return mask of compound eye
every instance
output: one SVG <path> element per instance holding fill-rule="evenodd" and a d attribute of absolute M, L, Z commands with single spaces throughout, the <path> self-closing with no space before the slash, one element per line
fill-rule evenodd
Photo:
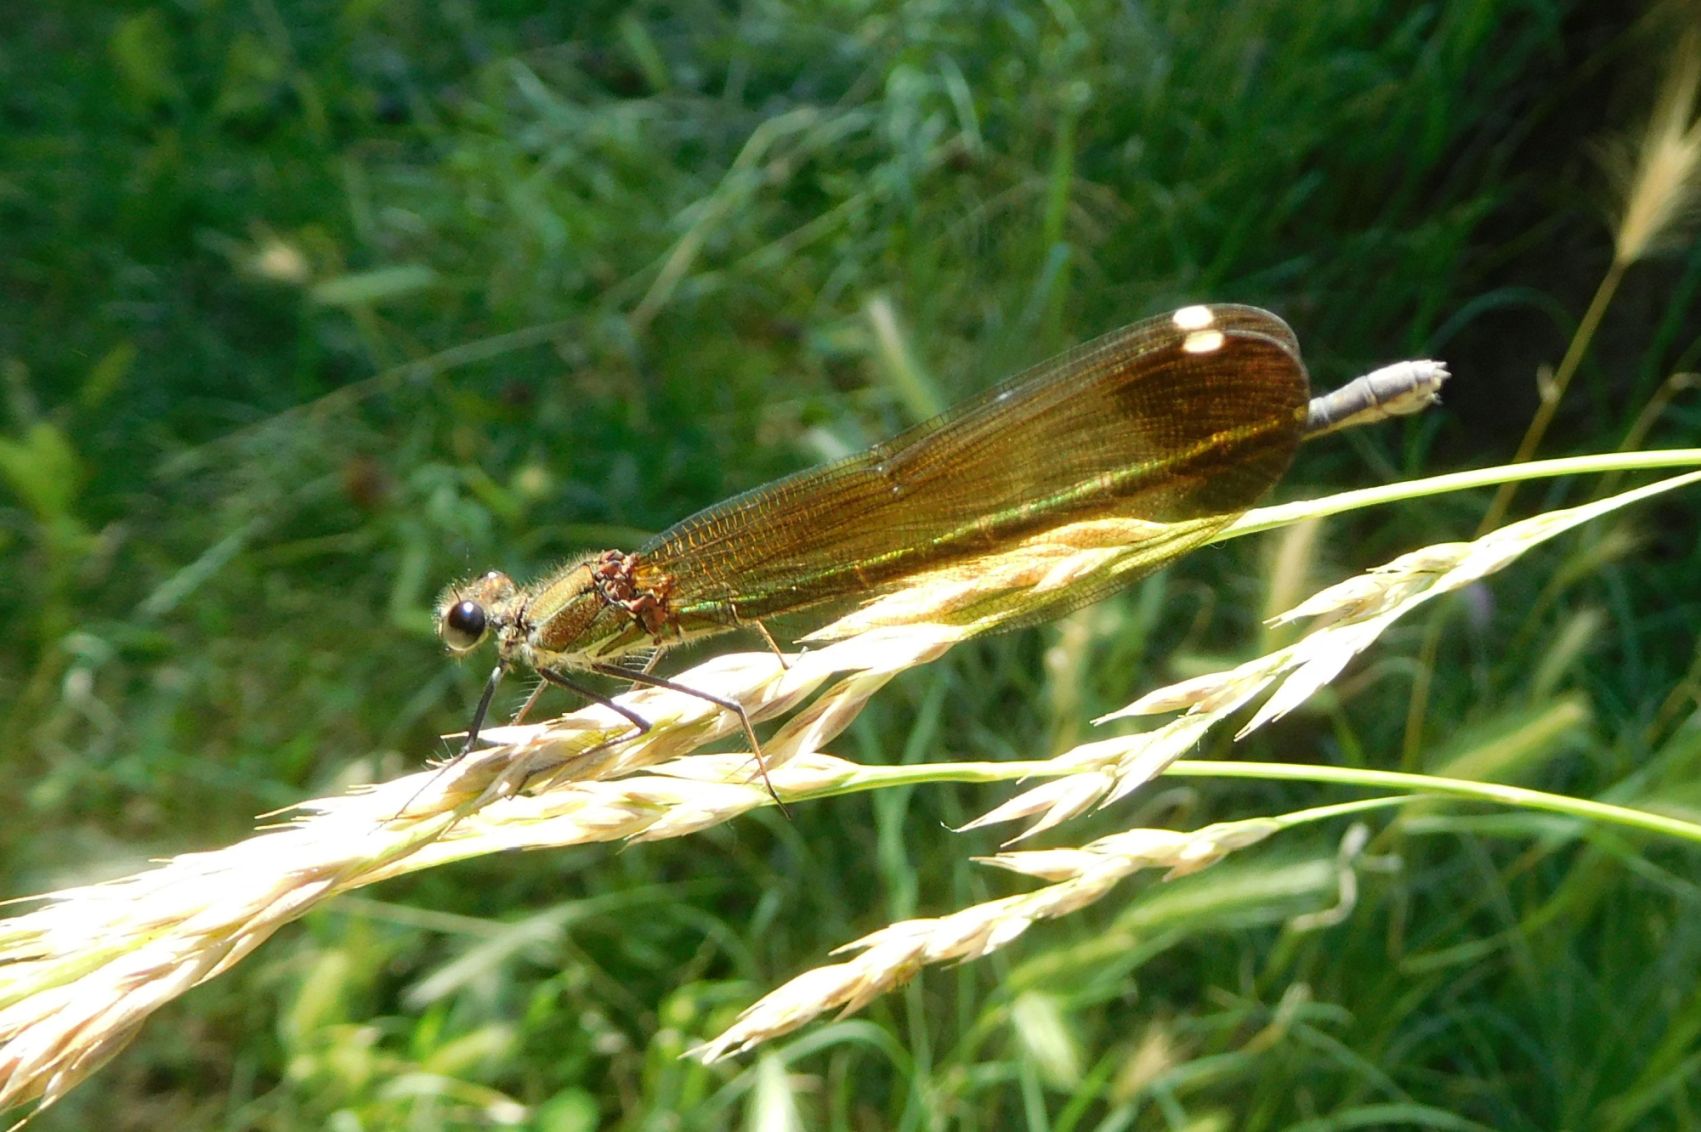
<path fill-rule="evenodd" d="M 443 615 L 439 628 L 440 636 L 448 647 L 455 652 L 464 652 L 472 649 L 480 643 L 488 629 L 488 617 L 483 607 L 475 601 L 462 600 L 449 607 Z"/>

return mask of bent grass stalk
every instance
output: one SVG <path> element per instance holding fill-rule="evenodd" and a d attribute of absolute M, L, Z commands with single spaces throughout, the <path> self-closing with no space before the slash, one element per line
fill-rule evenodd
<path fill-rule="evenodd" d="M 38 907 L 0 922 L 0 1109 L 58 1100 L 126 1045 L 156 1008 L 238 962 L 280 927 L 336 894 L 445 862 L 510 849 L 682 836 L 773 802 L 746 754 L 693 755 L 689 752 L 734 728 L 713 704 L 661 688 L 638 688 L 621 699 L 655 725 L 649 734 L 606 748 L 602 743 L 627 732 L 621 717 L 596 704 L 550 723 L 490 730 L 497 747 L 372 788 L 301 804 L 287 822 L 222 850 L 183 855 L 128 878 L 44 895 Z M 1493 573 L 1563 531 L 1633 502 L 1701 480 L 1693 471 L 1577 508 L 1536 516 L 1472 541 L 1431 546 L 1324 590 L 1281 618 L 1320 620 L 1307 637 L 1253 661 L 1151 693 L 1110 717 L 1185 710 L 1153 732 L 1086 743 L 1046 761 L 864 766 L 821 752 L 888 679 L 1016 613 L 1008 587 L 1063 584 L 1119 567 L 1113 531 L 1092 523 L 998 559 L 976 579 L 948 570 L 817 634 L 829 642 L 780 665 L 770 653 L 719 656 L 679 678 L 743 702 L 756 720 L 799 708 L 766 745 L 773 788 L 792 803 L 922 781 L 988 782 L 1045 779 L 970 824 L 1027 821 L 1026 837 L 1117 799 L 1174 764 L 1206 731 L 1267 690 L 1274 690 L 1241 734 L 1278 717 L 1325 684 L 1389 625 L 1428 600 Z M 854 1009 L 930 962 L 987 954 L 1041 920 L 1085 907 L 1142 868 L 1191 871 L 1287 828 L 1344 811 L 1328 808 L 1193 831 L 1129 830 L 1078 848 L 1002 854 L 990 863 L 1053 881 L 1050 887 L 977 905 L 943 918 L 895 924 L 848 946 L 861 956 L 798 977 L 752 1006 L 731 1028 L 692 1051 L 708 1061 L 772 1038 L 830 1009 Z M 1701 464 L 1701 449 L 1555 461 L 1451 476 L 1251 512 L 1222 538 L 1356 506 L 1523 477 Z M 1701 828 L 1645 812 L 1488 785 L 1382 773 L 1269 766 L 1257 772 L 1534 806 L 1701 841 Z M 952 627 L 923 621 L 930 600 L 959 619 Z M 1246 773 L 1221 764 L 1188 764 L 1189 773 Z M 1353 806 L 1387 806 L 1402 799 L 1381 797 Z"/>

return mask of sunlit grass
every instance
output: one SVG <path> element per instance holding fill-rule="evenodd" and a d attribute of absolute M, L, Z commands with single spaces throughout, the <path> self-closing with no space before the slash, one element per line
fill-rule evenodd
<path fill-rule="evenodd" d="M 1583 315 L 1604 268 L 1633 260 L 1552 411 L 1542 454 L 1692 443 L 1696 252 L 1634 202 L 1682 199 L 1592 177 L 1595 121 L 1636 159 L 1680 151 L 1694 120 L 1653 105 L 1668 43 L 1604 37 L 1566 3 L 1395 6 L 1071 5 L 420 9 L 404 5 L 44 7 L 8 39 L 0 269 L 13 317 L 0 341 L 0 582 L 11 616 L 0 686 L 15 815 L 0 824 L 6 895 L 63 889 L 241 838 L 255 813 L 405 774 L 467 715 L 481 672 L 449 665 L 431 637 L 430 598 L 448 579 L 493 566 L 529 575 L 586 546 L 627 546 L 710 501 L 879 437 L 1068 343 L 1191 300 L 1258 302 L 1297 326 L 1318 388 L 1398 356 L 1445 356 L 1458 374 L 1443 415 L 1307 451 L 1282 499 L 1506 460 L 1528 422 L 1506 415 Z M 1423 801 L 1387 811 L 1301 825 L 1178 884 L 1120 891 L 977 963 L 933 971 L 846 1021 L 819 1021 L 763 1060 L 705 1068 L 677 1056 L 840 942 L 1005 897 L 1014 882 L 970 863 L 1002 834 L 948 834 L 1003 798 L 984 783 L 899 784 L 921 758 L 1029 759 L 1070 749 L 1133 690 L 1226 669 L 1292 640 L 1257 623 L 1270 598 L 1258 541 L 1239 541 L 1044 632 L 973 644 L 887 685 L 833 752 L 893 776 L 883 790 L 710 826 L 687 841 L 473 859 L 333 901 L 152 1021 L 127 1052 L 38 1126 L 105 1127 L 117 1111 L 158 1126 L 299 1128 L 531 1116 L 539 1125 L 725 1127 L 796 1108 L 809 1126 L 1199 1124 L 1246 1127 L 1468 1119 L 1492 1128 L 1660 1127 L 1689 1111 L 1697 935 L 1690 851 L 1562 814 Z M 1688 819 L 1697 811 L 1694 506 L 1678 492 L 1430 607 L 1441 624 L 1432 658 L 1405 622 L 1276 730 L 1248 737 L 1245 760 L 1332 771 L 1443 773 Z M 1482 501 L 1424 498 L 1323 523 L 1280 573 L 1287 595 L 1475 527 Z M 1167 779 L 1068 830 L 1076 848 L 1128 828 L 1195 829 L 1318 806 L 1317 785 Z M 1578 502 L 1571 479 L 1519 491 L 1530 512 Z M 1408 751 L 1398 741 L 1412 685 L 1436 675 Z"/>
<path fill-rule="evenodd" d="M 51 1107 L 124 1047 L 154 1011 L 196 985 L 227 971 L 287 924 L 325 900 L 416 870 L 505 850 L 551 848 L 609 840 L 654 841 L 696 834 L 770 804 L 774 791 L 793 804 L 924 783 L 1042 780 L 961 828 L 1025 823 L 1020 841 L 1117 802 L 1152 781 L 1244 706 L 1264 700 L 1237 738 L 1287 715 L 1336 678 L 1350 661 L 1421 604 L 1499 572 L 1544 541 L 1624 507 L 1701 481 L 1692 471 L 1590 505 L 1534 516 L 1477 540 L 1428 547 L 1323 590 L 1280 618 L 1315 625 L 1296 642 L 1231 669 L 1155 691 L 1103 719 L 1184 712 L 1172 722 L 1143 733 L 1088 742 L 1045 761 L 864 767 L 822 753 L 897 671 L 937 659 L 970 631 L 953 623 L 961 589 L 919 583 L 902 597 L 905 620 L 866 625 L 878 602 L 822 633 L 831 643 L 780 663 L 771 655 L 730 656 L 698 666 L 682 677 L 687 686 L 739 701 L 756 720 L 805 704 L 765 745 L 763 774 L 751 771 L 752 754 L 701 756 L 687 753 L 727 731 L 727 714 L 698 696 L 648 686 L 626 694 L 624 703 L 653 724 L 646 734 L 609 749 L 626 726 L 607 708 L 592 708 L 554 724 L 491 729 L 487 737 L 503 745 L 369 790 L 304 804 L 290 827 L 211 852 L 188 854 L 120 881 L 48 894 L 40 907 L 0 923 L 0 1109 L 35 1101 Z M 1409 801 L 1399 795 L 1219 823 L 1188 832 L 1132 827 L 1076 847 L 1006 851 L 985 862 L 1042 879 L 1046 887 L 965 907 L 946 916 L 900 921 L 838 948 L 859 955 L 794 977 L 742 1012 L 727 1030 L 687 1052 L 705 1062 L 719 1061 L 785 1034 L 830 1010 L 857 1012 L 930 966 L 985 957 L 1013 943 L 1037 922 L 1080 913 L 1136 873 L 1157 867 L 1172 877 L 1197 872 L 1286 831 Z M 1503 785 L 1435 776 L 1288 767 L 1301 778 L 1487 803 L 1701 844 L 1701 825 L 1652 812 Z M 1247 518 L 1248 530 L 1317 518 L 1333 508 L 1326 502 Z M 1094 572 L 1117 570 L 1096 538 L 1069 572 L 1088 585 Z M 1454 476 L 1405 488 L 1414 497 L 1469 484 Z M 1652 460 L 1566 461 L 1568 470 L 1632 467 Z M 1660 454 L 1678 466 L 1701 462 L 1701 450 Z M 996 595 L 984 594 L 973 605 L 1014 615 Z M 986 569 L 981 586 L 1006 585 L 999 569 Z M 1136 541 L 1122 548 L 1133 559 L 1145 552 Z"/>

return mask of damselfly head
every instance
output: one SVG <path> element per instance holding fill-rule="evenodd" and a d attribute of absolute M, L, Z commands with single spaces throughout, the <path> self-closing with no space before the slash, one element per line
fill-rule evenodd
<path fill-rule="evenodd" d="M 438 635 L 452 652 L 464 653 L 478 646 L 489 632 L 494 622 L 504 615 L 504 607 L 514 597 L 517 588 L 508 576 L 498 571 L 492 571 L 480 577 L 451 587 L 439 599 L 437 610 Z"/>

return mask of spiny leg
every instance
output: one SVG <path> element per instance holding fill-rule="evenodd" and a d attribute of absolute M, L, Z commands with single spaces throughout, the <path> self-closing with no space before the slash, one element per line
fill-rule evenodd
<path fill-rule="evenodd" d="M 510 725 L 518 725 L 524 720 L 541 696 L 548 684 L 548 680 L 540 680 L 531 692 L 525 701 L 510 720 Z"/>
<path fill-rule="evenodd" d="M 692 696 L 713 704 L 735 715 L 751 745 L 764 786 L 782 814 L 789 819 L 789 812 L 773 787 L 767 773 L 766 760 L 750 719 L 743 705 L 735 700 L 722 697 L 645 672 L 636 672 L 602 664 L 593 664 L 591 669 L 605 675 Z M 618 711 L 626 712 L 610 703 Z"/>
<path fill-rule="evenodd" d="M 572 760 L 581 760 L 623 742 L 641 737 L 651 731 L 652 724 L 634 711 L 552 669 L 538 668 L 537 672 L 543 681 L 528 699 L 516 721 L 531 707 L 546 686 L 552 685 L 574 693 L 585 700 L 609 708 L 628 722 L 634 729 L 634 735 L 603 740 L 572 756 Z M 523 790 L 532 780 L 565 764 L 561 762 L 547 768 L 535 767 L 524 769 L 514 787 L 515 794 Z"/>
<path fill-rule="evenodd" d="M 761 621 L 753 618 L 748 620 L 741 616 L 735 603 L 730 601 L 726 603 L 734 624 L 741 627 L 748 625 L 756 629 L 770 650 L 776 657 L 783 671 L 790 667 L 785 654 L 781 649 L 770 632 Z M 644 671 L 649 672 L 648 665 Z"/>
<path fill-rule="evenodd" d="M 459 752 L 433 774 L 425 784 L 421 785 L 387 821 L 393 821 L 401 817 L 423 793 L 439 780 L 449 769 L 470 753 L 478 738 L 493 700 L 494 695 L 506 671 L 506 662 L 499 661 L 487 679 L 466 734 L 466 739 Z"/>
<path fill-rule="evenodd" d="M 471 751 L 480 733 L 497 689 L 506 671 L 506 663 L 500 660 L 492 671 L 485 684 L 467 732 L 467 737 L 456 759 L 463 757 Z"/>
<path fill-rule="evenodd" d="M 754 619 L 744 623 L 754 626 L 769 648 L 775 655 L 782 669 L 789 669 L 789 664 L 786 656 L 780 648 L 771 633 L 761 621 Z"/>
<path fill-rule="evenodd" d="M 608 708 L 621 716 L 635 728 L 636 734 L 630 738 L 636 738 L 648 733 L 652 725 L 631 709 L 610 698 L 574 681 L 557 671 L 540 667 L 537 674 L 550 683 L 574 693 L 589 701 Z M 613 667 L 595 665 L 593 670 L 632 679 L 635 675 Z"/>

